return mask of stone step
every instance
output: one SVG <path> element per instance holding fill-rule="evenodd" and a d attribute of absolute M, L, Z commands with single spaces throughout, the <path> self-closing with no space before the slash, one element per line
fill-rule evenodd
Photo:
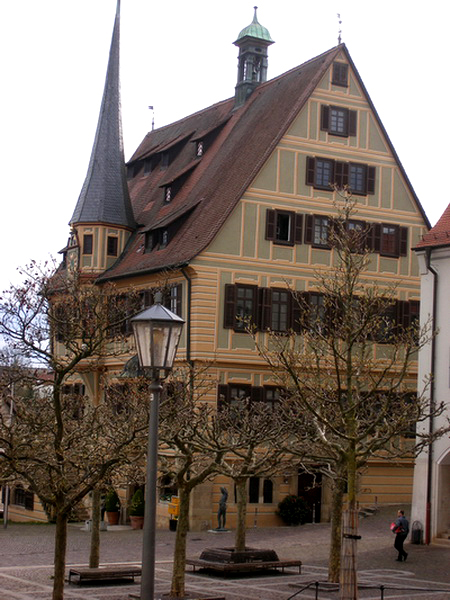
<path fill-rule="evenodd" d="M 436 545 L 445 547 L 450 548 L 450 538 L 447 538 L 437 537 L 432 539 L 432 545 Z"/>

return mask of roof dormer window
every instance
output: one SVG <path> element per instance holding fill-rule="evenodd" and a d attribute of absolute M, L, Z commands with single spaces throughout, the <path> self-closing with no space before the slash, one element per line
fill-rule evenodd
<path fill-rule="evenodd" d="M 144 175 L 148 175 L 151 173 L 152 169 L 152 159 L 153 158 L 149 157 L 144 160 Z"/>
<path fill-rule="evenodd" d="M 168 167 L 170 163 L 170 155 L 169 151 L 164 151 L 166 152 L 162 152 L 161 157 L 161 163 L 160 165 L 162 169 L 164 169 Z"/>
<path fill-rule="evenodd" d="M 348 64 L 340 62 L 334 62 L 332 72 L 332 84 L 344 87 L 348 87 Z"/>
<path fill-rule="evenodd" d="M 203 156 L 204 150 L 204 144 L 203 140 L 201 140 L 197 142 L 196 156 L 199 157 Z"/>
<path fill-rule="evenodd" d="M 165 189 L 165 197 L 164 195 L 165 202 L 169 203 L 171 201 L 172 197 L 172 186 L 167 186 Z"/>

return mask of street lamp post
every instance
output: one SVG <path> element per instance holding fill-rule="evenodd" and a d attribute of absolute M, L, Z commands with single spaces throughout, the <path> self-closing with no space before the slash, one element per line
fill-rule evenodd
<path fill-rule="evenodd" d="M 148 441 L 143 538 L 141 587 L 141 600 L 154 600 L 155 580 L 155 548 L 156 526 L 156 510 L 157 500 L 156 496 L 157 478 L 159 409 L 161 386 L 161 371 L 165 377 L 172 368 L 184 323 L 184 320 L 161 305 L 161 295 L 159 291 L 155 296 L 155 304 L 137 315 L 131 319 L 140 366 L 150 375 L 152 382 L 150 386 L 151 400 Z"/>

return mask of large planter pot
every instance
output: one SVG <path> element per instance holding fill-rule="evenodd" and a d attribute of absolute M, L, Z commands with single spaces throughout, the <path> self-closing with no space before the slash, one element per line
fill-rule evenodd
<path fill-rule="evenodd" d="M 142 516 L 130 516 L 130 520 L 132 529 L 143 529 L 144 517 Z"/>
<path fill-rule="evenodd" d="M 109 525 L 117 525 L 119 521 L 119 512 L 111 512 L 107 511 L 106 513 Z"/>

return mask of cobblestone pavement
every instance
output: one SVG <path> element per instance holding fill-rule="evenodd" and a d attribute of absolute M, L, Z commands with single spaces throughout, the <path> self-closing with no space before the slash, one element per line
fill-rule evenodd
<path fill-rule="evenodd" d="M 247 537 L 247 546 L 275 549 L 281 559 L 300 559 L 303 563 L 301 576 L 295 570 L 281 574 L 260 574 L 249 577 L 213 577 L 188 571 L 186 577 L 186 586 L 194 598 L 196 592 L 224 597 L 228 600 L 287 600 L 295 595 L 296 600 L 314 599 L 333 600 L 338 598 L 337 590 L 326 583 L 330 524 L 308 524 L 300 527 L 264 528 L 250 528 Z M 382 598 L 380 586 L 384 586 L 384 599 L 439 600 L 450 600 L 450 549 L 431 546 L 405 545 L 409 555 L 406 563 L 395 562 L 396 553 L 392 546 L 394 537 L 388 529 L 396 510 L 383 508 L 378 514 L 360 521 L 361 540 L 358 544 L 358 560 L 360 599 L 377 600 Z M 13 524 L 0 531 L 0 600 L 47 600 L 51 599 L 54 526 Z M 129 529 L 112 529 L 101 533 L 101 565 L 140 565 L 142 532 Z M 65 598 L 75 600 L 128 600 L 130 593 L 139 595 L 139 577 L 134 584 L 66 585 Z M 161 594 L 169 590 L 175 533 L 167 531 L 158 531 L 156 545 L 156 563 L 157 592 Z M 70 525 L 68 540 L 67 566 L 86 566 L 89 550 L 89 534 L 78 525 Z M 197 558 L 205 547 L 228 547 L 233 545 L 233 533 L 191 532 L 188 537 L 188 556 Z M 321 582 L 318 591 L 315 582 Z"/>

